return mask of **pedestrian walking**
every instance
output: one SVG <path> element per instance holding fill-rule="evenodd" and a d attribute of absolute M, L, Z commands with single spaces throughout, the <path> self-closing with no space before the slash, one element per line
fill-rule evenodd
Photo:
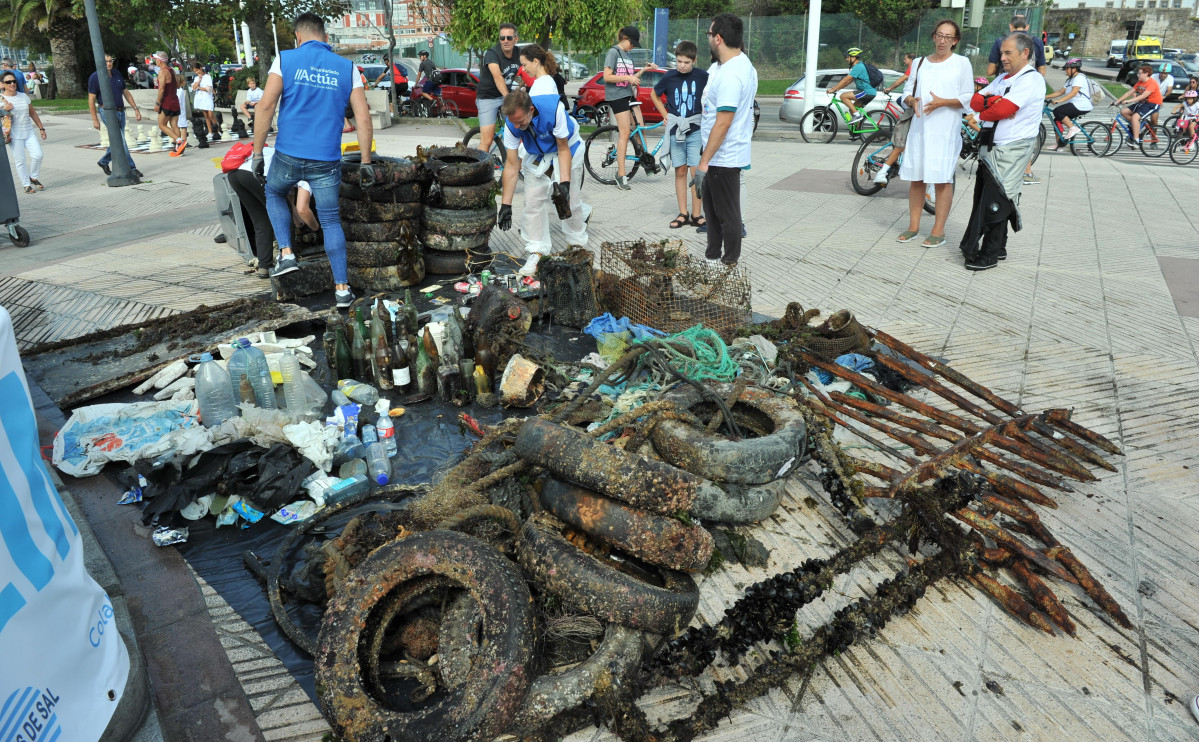
<path fill-rule="evenodd" d="M 488 153 L 494 139 L 498 115 L 504 99 L 511 90 L 520 68 L 519 56 L 515 47 L 519 38 L 516 26 L 510 23 L 502 23 L 499 27 L 497 44 L 484 53 L 476 93 L 476 104 L 480 126 L 479 148 Z"/>
<path fill-rule="evenodd" d="M 125 103 L 128 103 L 133 109 L 137 122 L 142 120 L 141 112 L 121 75 L 113 72 L 113 57 L 105 55 L 105 64 L 110 76 L 116 119 L 123 139 L 126 123 Z M 101 126 L 107 124 L 101 92 L 99 71 L 91 73 L 87 84 L 89 109 L 92 119 L 93 128 L 99 130 Z M 111 145 L 97 163 L 105 175 L 111 175 Z M 140 178 L 142 174 L 136 167 L 131 153 L 127 150 L 129 166 L 134 175 Z"/>
<path fill-rule="evenodd" d="M 935 247 L 945 243 L 945 226 L 952 205 L 954 176 L 962 144 L 960 129 L 963 114 L 968 107 L 973 93 L 972 70 L 969 60 L 953 52 L 960 40 L 960 28 L 956 22 L 946 19 L 937 23 L 932 32 L 934 52 L 917 60 L 913 65 L 912 75 L 904 86 L 903 101 L 916 113 L 911 120 L 899 177 L 909 182 L 909 226 L 896 239 L 902 243 L 913 241 L 919 236 L 921 218 L 928 184 L 933 186 L 936 204 L 933 226 L 927 238 L 921 243 L 923 247 Z"/>
<path fill-rule="evenodd" d="M 370 165 L 373 128 L 362 84 L 353 62 L 334 53 L 328 42 L 323 19 L 307 11 L 296 18 L 293 26 L 297 48 L 281 52 L 272 63 L 263 94 L 255 110 L 254 173 L 266 186 L 267 208 L 280 253 L 270 274 L 275 278 L 300 269 L 291 246 L 291 213 L 286 200 L 289 190 L 302 180 L 310 186 L 333 275 L 336 307 L 347 308 L 355 298 L 348 284 L 346 241 L 340 218 L 339 193 L 341 178 L 341 131 L 348 102 L 355 115 L 360 157 L 359 182 L 364 189 L 375 183 L 374 169 Z M 268 179 L 262 152 L 276 107 L 279 111 L 275 155 Z"/>
<path fill-rule="evenodd" d="M 668 71 L 654 87 L 653 103 L 666 122 L 666 136 L 670 138 L 670 160 L 675 169 L 675 192 L 679 213 L 669 224 L 669 228 L 676 229 L 690 225 L 701 226 L 704 220 L 701 201 L 689 185 L 694 178 L 702 152 L 701 122 L 702 116 L 702 98 L 708 79 L 708 72 L 695 68 L 699 49 L 693 41 L 681 41 L 675 48 L 676 69 Z M 689 190 L 691 194 L 691 210 L 687 209 Z"/>
<path fill-rule="evenodd" d="M 1022 227 L 1018 204 L 1023 181 L 1022 176 L 1036 149 L 1043 109 L 1045 79 L 1033 66 L 1034 39 L 1025 33 L 1013 33 L 1002 42 L 1001 55 L 1004 73 L 971 99 L 971 107 L 978 112 L 983 128 L 979 138 L 981 147 L 972 208 L 967 229 L 960 245 L 968 271 L 990 270 L 1007 257 L 1006 247 L 1009 222 L 1017 233 Z"/>
<path fill-rule="evenodd" d="M 1001 55 L 1001 44 L 1009 36 L 1001 36 L 994 41 L 988 56 L 987 73 L 987 78 L 993 78 L 1003 69 Z M 1042 39 L 1030 35 L 1034 44 L 1033 58 L 1032 62 L 1038 73 L 1044 76 L 1047 70 L 1047 63 L 1044 48 L 1044 43 Z M 1020 32 L 1029 35 L 1029 24 L 1026 16 L 1018 14 L 1013 16 L 1009 23 L 1009 34 Z"/>
<path fill-rule="evenodd" d="M 0 75 L 7 71 L 13 71 L 18 74 L 17 81 L 17 92 L 23 93 L 27 93 L 25 75 L 21 73 L 13 59 L 5 56 L 3 59 L 0 59 Z"/>
<path fill-rule="evenodd" d="M 8 69 L 0 73 L 0 109 L 11 118 L 12 123 L 7 148 L 13 157 L 17 173 L 26 194 L 32 194 L 45 188 L 38 178 L 43 157 L 41 142 L 46 140 L 46 130 L 28 95 L 17 91 L 17 79 L 23 77 L 19 71 Z"/>
<path fill-rule="evenodd" d="M 158 127 L 174 144 L 174 149 L 171 153 L 172 157 L 180 157 L 187 146 L 177 124 L 181 109 L 177 92 L 180 88 L 175 72 L 171 69 L 166 52 L 160 51 L 153 55 L 157 68 L 158 93 L 154 110 L 158 113 Z"/>
<path fill-rule="evenodd" d="M 652 62 L 644 69 L 638 71 L 627 52 L 641 44 L 639 30 L 634 26 L 627 26 L 619 30 L 617 44 L 610 48 L 606 54 L 602 78 L 605 85 L 605 102 L 612 114 L 618 128 L 617 151 L 617 187 L 624 190 L 631 190 L 625 172 L 627 147 L 634 117 L 631 104 L 636 98 L 636 91 L 641 81 L 641 75 L 647 69 L 659 69 Z"/>
<path fill-rule="evenodd" d="M 739 17 L 730 13 L 722 13 L 713 18 L 707 35 L 710 49 L 715 61 L 708 70 L 708 80 L 702 96 L 701 136 L 704 146 L 693 184 L 702 201 L 707 220 L 707 246 L 705 257 L 711 262 L 720 261 L 727 266 L 735 266 L 740 257 L 743 228 L 741 188 L 741 172 L 750 166 L 753 128 L 753 104 L 757 89 L 757 71 L 743 51 L 743 24 Z"/>
<path fill-rule="evenodd" d="M 194 132 L 203 145 L 206 132 L 209 139 L 214 141 L 220 137 L 214 111 L 213 78 L 205 69 L 204 65 L 197 61 L 193 63 L 192 67 L 194 78 L 191 88 L 193 92 L 193 109 L 202 113 L 206 131 L 200 131 Z"/>

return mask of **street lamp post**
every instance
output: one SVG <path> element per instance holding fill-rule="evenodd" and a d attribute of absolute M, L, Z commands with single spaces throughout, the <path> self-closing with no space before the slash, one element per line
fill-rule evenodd
<path fill-rule="evenodd" d="M 116 102 L 112 88 L 111 78 L 106 65 L 98 17 L 94 0 L 84 0 L 85 10 L 94 58 L 96 63 L 102 106 L 106 114 L 103 118 L 103 123 L 108 129 L 112 159 L 111 166 L 112 172 L 106 181 L 110 187 L 116 187 L 139 184 L 141 179 L 132 173 L 129 162 L 129 155 L 124 135 L 117 119 L 116 110 Z"/>

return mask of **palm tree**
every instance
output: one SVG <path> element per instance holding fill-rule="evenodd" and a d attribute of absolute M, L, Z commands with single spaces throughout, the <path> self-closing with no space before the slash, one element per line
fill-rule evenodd
<path fill-rule="evenodd" d="M 9 36 L 15 41 L 40 33 L 47 37 L 51 51 L 58 95 L 62 97 L 78 97 L 83 94 L 79 84 L 78 63 L 74 43 L 75 33 L 82 16 L 80 9 L 70 0 L 9 0 L 3 14 L 9 22 Z"/>

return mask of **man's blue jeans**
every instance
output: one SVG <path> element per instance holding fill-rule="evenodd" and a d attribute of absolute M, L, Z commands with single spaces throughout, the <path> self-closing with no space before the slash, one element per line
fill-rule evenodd
<path fill-rule="evenodd" d="M 320 161 L 291 157 L 276 150 L 271 164 L 265 189 L 267 210 L 277 243 L 280 248 L 291 248 L 292 213 L 286 198 L 289 191 L 301 180 L 306 181 L 311 188 L 316 214 L 324 235 L 324 249 L 329 258 L 335 283 L 347 284 L 346 242 L 339 213 L 339 190 L 341 179 L 340 161 Z"/>
<path fill-rule="evenodd" d="M 126 117 L 124 109 L 119 109 L 115 111 L 120 129 L 122 138 L 124 136 L 126 121 Z M 105 150 L 104 155 L 100 158 L 99 163 L 106 166 L 112 162 L 111 147 Z M 101 107 L 98 112 L 100 117 L 102 126 L 106 126 L 105 110 Z M 130 169 L 136 169 L 132 156 L 127 150 L 129 158 L 129 165 Z"/>

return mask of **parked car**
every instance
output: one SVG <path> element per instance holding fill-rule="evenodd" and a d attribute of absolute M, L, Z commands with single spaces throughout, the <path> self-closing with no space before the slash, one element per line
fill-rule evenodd
<path fill-rule="evenodd" d="M 1163 67 L 1167 67 L 1170 73 L 1174 78 L 1174 85 L 1172 90 L 1164 94 L 1164 98 L 1180 95 L 1185 88 L 1192 72 L 1185 67 L 1182 62 L 1168 60 L 1136 58 L 1128 58 L 1124 62 L 1116 76 L 1116 80 L 1131 85 L 1135 84 L 1137 77 L 1136 69 L 1142 64 L 1146 64 L 1152 67 L 1155 77 Z"/>
<path fill-rule="evenodd" d="M 784 100 L 780 108 L 779 116 L 782 121 L 798 124 L 807 108 L 804 101 L 805 75 L 801 77 L 785 91 Z M 828 106 L 830 97 L 826 89 L 835 85 L 849 73 L 848 67 L 817 70 L 815 105 L 820 106 Z M 892 85 L 903 73 L 894 70 L 880 68 L 884 78 L 884 87 Z M 879 95 L 865 108 L 869 112 L 884 108 L 886 103 L 886 95 Z"/>
<path fill-rule="evenodd" d="M 663 119 L 653 104 L 651 99 L 653 87 L 661 78 L 667 70 L 650 70 L 642 74 L 642 85 L 638 88 L 637 99 L 641 104 L 641 108 L 644 120 L 648 124 L 655 124 Z M 580 106 L 590 106 L 598 110 L 604 101 L 604 86 L 601 72 L 595 75 L 580 87 L 576 100 L 576 108 Z M 754 104 L 754 129 L 756 130 L 761 115 L 759 103 L 755 99 Z M 601 124 L 607 121 L 601 118 Z"/>
<path fill-rule="evenodd" d="M 1179 60 L 1186 50 L 1175 48 L 1164 48 L 1162 51 L 1164 60 Z"/>
<path fill-rule="evenodd" d="M 590 76 L 590 72 L 586 66 L 565 54 L 556 55 L 556 59 L 563 74 L 568 80 L 579 79 L 584 79 Z"/>
<path fill-rule="evenodd" d="M 452 101 L 457 105 L 460 117 L 473 117 L 478 115 L 476 99 L 478 80 L 478 69 L 469 70 L 462 68 L 448 68 L 441 70 L 443 81 L 441 89 L 443 98 L 448 101 Z"/>

